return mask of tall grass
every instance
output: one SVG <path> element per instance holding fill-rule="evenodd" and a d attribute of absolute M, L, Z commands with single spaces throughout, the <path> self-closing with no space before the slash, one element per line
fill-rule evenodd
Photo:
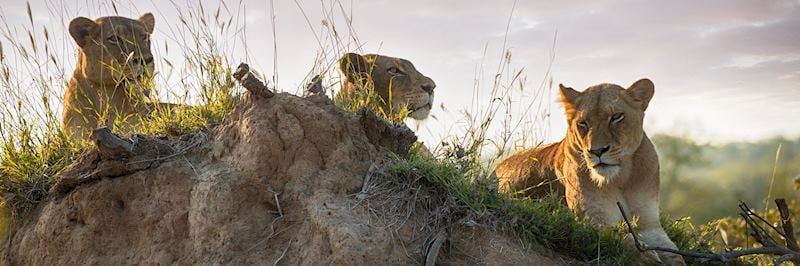
<path fill-rule="evenodd" d="M 65 74 L 61 68 L 63 64 L 57 51 L 51 48 L 54 40 L 46 26 L 38 30 L 29 4 L 27 10 L 29 24 L 20 27 L 28 38 L 16 39 L 20 35 L 17 28 L 9 26 L 3 15 L 3 25 L 0 29 L 3 38 L 0 42 L 0 97 L 4 102 L 0 110 L 0 205 L 11 210 L 11 215 L 16 215 L 34 206 L 46 196 L 49 188 L 54 182 L 54 174 L 72 161 L 86 149 L 84 143 L 68 140 L 60 128 L 59 101 L 66 81 Z M 43 38 L 36 38 L 40 33 Z"/>
<path fill-rule="evenodd" d="M 537 135 L 538 124 L 549 117 L 546 113 L 537 113 L 545 102 L 549 102 L 552 80 L 548 69 L 536 88 L 531 88 L 523 69 L 512 69 L 512 53 L 504 43 L 496 69 L 488 72 L 492 77 L 487 88 L 483 85 L 484 65 L 480 64 L 473 92 L 473 105 L 464 110 L 460 131 L 447 137 L 434 150 L 436 157 L 421 156 L 414 152 L 408 159 L 398 159 L 391 170 L 393 175 L 421 175 L 431 184 L 440 187 L 459 201 L 461 209 L 488 214 L 511 227 L 527 242 L 540 244 L 581 260 L 605 263 L 622 263 L 629 255 L 620 247 L 620 234 L 610 230 L 599 230 L 576 216 L 553 197 L 538 202 L 497 193 L 495 177 L 491 175 L 493 162 L 518 147 L 528 147 L 542 139 Z M 54 39 L 48 29 L 35 24 L 33 10 L 28 9 L 29 25 L 20 26 L 29 38 L 19 39 L 16 26 L 5 24 L 0 29 L 3 38 L 0 44 L 0 95 L 5 101 L 0 110 L 0 203 L 15 216 L 23 214 L 45 199 L 57 172 L 89 148 L 88 143 L 68 139 L 60 128 L 60 99 L 69 76 L 65 55 L 74 55 L 74 45 L 68 45 L 60 51 L 51 48 Z M 153 46 L 157 62 L 153 94 L 147 99 L 150 103 L 171 102 L 177 105 L 160 105 L 129 132 L 153 134 L 178 134 L 210 128 L 224 120 L 226 114 L 237 102 L 241 89 L 236 86 L 231 75 L 231 67 L 250 58 L 236 58 L 237 51 L 249 51 L 243 36 L 246 31 L 241 14 L 242 5 L 231 7 L 222 1 L 215 9 L 208 9 L 200 1 L 196 7 L 175 7 L 179 14 L 178 22 L 158 22 L 155 30 L 167 32 L 171 42 L 155 42 Z M 326 93 L 333 93 L 344 78 L 338 72 L 338 58 L 346 52 L 363 52 L 350 15 L 339 1 L 322 2 L 323 17 L 319 27 L 306 18 L 314 35 L 319 51 L 305 83 L 318 74 L 323 77 Z M 349 110 L 375 107 L 380 99 L 367 87 L 360 96 L 352 99 L 337 99 L 337 104 Z M 393 122 L 402 122 L 407 113 L 377 108 L 377 112 Z M 176 50 L 181 54 L 181 65 L 169 61 L 165 55 Z M 119 14 L 113 1 L 111 6 L 100 7 L 109 14 Z M 555 60 L 555 52 L 551 51 L 550 64 Z M 491 135 L 495 130 L 500 132 L 496 138 Z M 72 40 L 66 34 L 59 39 Z M 8 59 L 7 54 L 13 54 L 14 61 Z M 275 71 L 271 80 L 278 81 Z M 179 45 L 170 47 L 166 43 Z"/>
<path fill-rule="evenodd" d="M 63 36 L 53 36 L 47 25 L 36 25 L 35 12 L 27 5 L 28 25 L 10 25 L 3 14 L 2 21 L 0 47 L 0 97 L 4 101 L 0 109 L 0 204 L 14 216 L 25 213 L 45 198 L 49 189 L 53 185 L 56 173 L 89 148 L 89 143 L 67 137 L 60 127 L 61 99 L 71 72 L 63 72 L 74 58 L 65 60 L 65 55 L 74 55 L 76 47 L 64 29 Z M 170 31 L 170 36 L 180 37 L 177 48 L 181 53 L 183 68 L 179 69 L 159 52 L 169 53 L 169 46 L 154 39 L 153 47 L 157 65 L 153 84 L 159 89 L 145 88 L 153 93 L 140 99 L 154 108 L 146 117 L 120 117 L 111 123 L 115 125 L 125 124 L 126 118 L 143 121 L 130 128 L 115 127 L 116 133 L 168 134 L 172 135 L 206 129 L 222 121 L 226 113 L 233 108 L 241 91 L 234 83 L 231 67 L 240 61 L 232 58 L 231 47 L 241 33 L 239 14 L 222 4 L 214 10 L 207 10 L 201 5 L 196 8 L 181 9 L 179 26 L 169 23 L 159 23 L 156 30 Z M 101 13 L 119 14 L 113 1 L 111 7 L 99 7 Z M 67 40 L 71 43 L 59 50 L 58 40 Z M 171 75 L 180 75 L 178 84 L 170 84 Z M 51 14 L 59 6 L 49 6 Z M 159 104 L 169 100 L 172 104 Z M 141 89 L 130 87 L 131 91 Z"/>

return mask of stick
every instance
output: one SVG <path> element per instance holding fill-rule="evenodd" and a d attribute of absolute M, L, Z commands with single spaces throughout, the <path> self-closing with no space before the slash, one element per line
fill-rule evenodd
<path fill-rule="evenodd" d="M 249 65 L 245 63 L 241 63 L 233 74 L 233 77 L 240 82 L 240 84 L 252 94 L 256 98 L 270 98 L 274 96 L 274 93 L 260 80 L 250 71 Z"/>
<path fill-rule="evenodd" d="M 780 223 L 783 229 L 784 233 L 784 238 L 786 242 L 786 246 L 793 251 L 800 252 L 800 247 L 798 247 L 798 243 L 796 238 L 794 234 L 794 230 L 792 222 L 792 217 L 787 205 L 785 199 L 779 198 L 780 199 L 775 199 L 775 203 L 779 211 L 780 215 Z"/>
<path fill-rule="evenodd" d="M 431 266 L 435 265 L 440 250 L 443 243 L 446 238 L 446 234 L 445 229 L 441 229 L 435 236 L 426 257 L 426 261 L 425 266 Z"/>
<path fill-rule="evenodd" d="M 730 262 L 742 256 L 757 254 L 763 254 L 776 255 L 781 256 L 773 262 L 778 265 L 782 262 L 789 261 L 800 262 L 800 252 L 794 251 L 788 248 L 776 245 L 772 245 L 755 248 L 750 248 L 721 253 L 708 253 L 685 251 L 668 248 L 658 247 L 649 247 L 640 243 L 636 233 L 631 224 L 629 219 L 620 202 L 616 202 L 629 231 L 633 236 L 636 248 L 642 251 L 653 251 L 668 252 L 681 255 L 683 256 L 722 262 Z M 740 213 L 746 222 L 755 224 L 751 217 L 743 213 Z M 739 206 L 747 207 L 743 203 Z"/>
<path fill-rule="evenodd" d="M 106 159 L 116 159 L 130 155 L 135 145 L 118 137 L 111 132 L 111 130 L 106 127 L 100 127 L 93 130 L 90 136 L 98 150 L 101 158 Z"/>

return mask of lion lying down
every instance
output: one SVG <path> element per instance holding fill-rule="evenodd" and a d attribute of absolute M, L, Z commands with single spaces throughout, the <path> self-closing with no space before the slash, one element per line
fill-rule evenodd
<path fill-rule="evenodd" d="M 380 99 L 379 106 L 389 115 L 399 113 L 404 111 L 408 112 L 408 116 L 417 120 L 423 120 L 428 117 L 432 108 L 435 84 L 433 80 L 419 72 L 409 60 L 401 58 L 372 54 L 362 55 L 354 53 L 347 53 L 340 60 L 340 68 L 346 78 L 342 85 L 342 89 L 335 98 L 340 99 L 359 97 L 359 93 L 364 93 L 368 90 L 372 90 Z"/>
<path fill-rule="evenodd" d="M 644 113 L 654 93 L 654 85 L 649 79 L 641 79 L 626 89 L 614 84 L 599 84 L 580 92 L 560 85 L 561 100 L 565 108 L 568 125 L 566 137 L 561 141 L 541 147 L 524 150 L 509 157 L 500 163 L 495 170 L 502 191 L 520 193 L 533 198 L 542 197 L 552 190 L 566 197 L 567 206 L 586 216 L 593 222 L 613 227 L 623 220 L 616 203 L 621 202 L 627 212 L 639 217 L 639 228 L 643 240 L 647 245 L 668 248 L 676 248 L 661 226 L 659 218 L 659 163 L 654 147 L 642 128 Z M 685 264 L 682 256 L 666 252 L 658 254 L 668 264 Z M 658 257 L 650 251 L 645 259 L 658 261 Z"/>

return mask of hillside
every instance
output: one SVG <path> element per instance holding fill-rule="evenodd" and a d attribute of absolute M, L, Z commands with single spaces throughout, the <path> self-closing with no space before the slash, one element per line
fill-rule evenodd
<path fill-rule="evenodd" d="M 7 242 L 3 254 L 3 264 L 20 265 L 122 264 L 133 261 L 143 264 L 260 264 L 281 262 L 287 264 L 419 264 L 432 259 L 445 264 L 470 264 L 481 263 L 529 265 L 551 265 L 569 263 L 570 259 L 527 243 L 501 227 L 490 227 L 483 218 L 462 216 L 447 212 L 448 194 L 419 180 L 399 179 L 386 173 L 391 161 L 406 153 L 416 138 L 405 126 L 391 126 L 368 112 L 357 114 L 342 111 L 322 94 L 304 98 L 282 93 L 270 98 L 246 96 L 221 124 L 209 132 L 170 137 L 135 136 L 121 144 L 130 149 L 115 152 L 110 148 L 91 151 L 62 172 L 47 199 L 24 217 Z"/>

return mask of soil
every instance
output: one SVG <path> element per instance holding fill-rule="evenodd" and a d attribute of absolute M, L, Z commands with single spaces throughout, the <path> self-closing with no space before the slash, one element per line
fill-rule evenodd
<path fill-rule="evenodd" d="M 220 126 L 209 132 L 173 137 L 132 136 L 126 139 L 133 147 L 115 155 L 94 150 L 62 172 L 47 201 L 27 216 L 10 237 L 3 252 L 3 263 L 10 265 L 116 265 L 129 264 L 162 265 L 224 264 L 245 265 L 283 264 L 343 265 L 448 264 L 544 265 L 570 264 L 570 260 L 524 242 L 511 233 L 480 222 L 462 219 L 442 226 L 442 216 L 431 215 L 443 201 L 424 200 L 439 197 L 435 189 L 419 189 L 420 185 L 406 184 L 396 188 L 385 186 L 398 183 L 382 172 L 395 155 L 403 156 L 417 139 L 407 127 L 387 124 L 368 112 L 350 113 L 337 108 L 322 94 L 304 98 L 281 93 L 270 97 L 245 97 Z"/>

